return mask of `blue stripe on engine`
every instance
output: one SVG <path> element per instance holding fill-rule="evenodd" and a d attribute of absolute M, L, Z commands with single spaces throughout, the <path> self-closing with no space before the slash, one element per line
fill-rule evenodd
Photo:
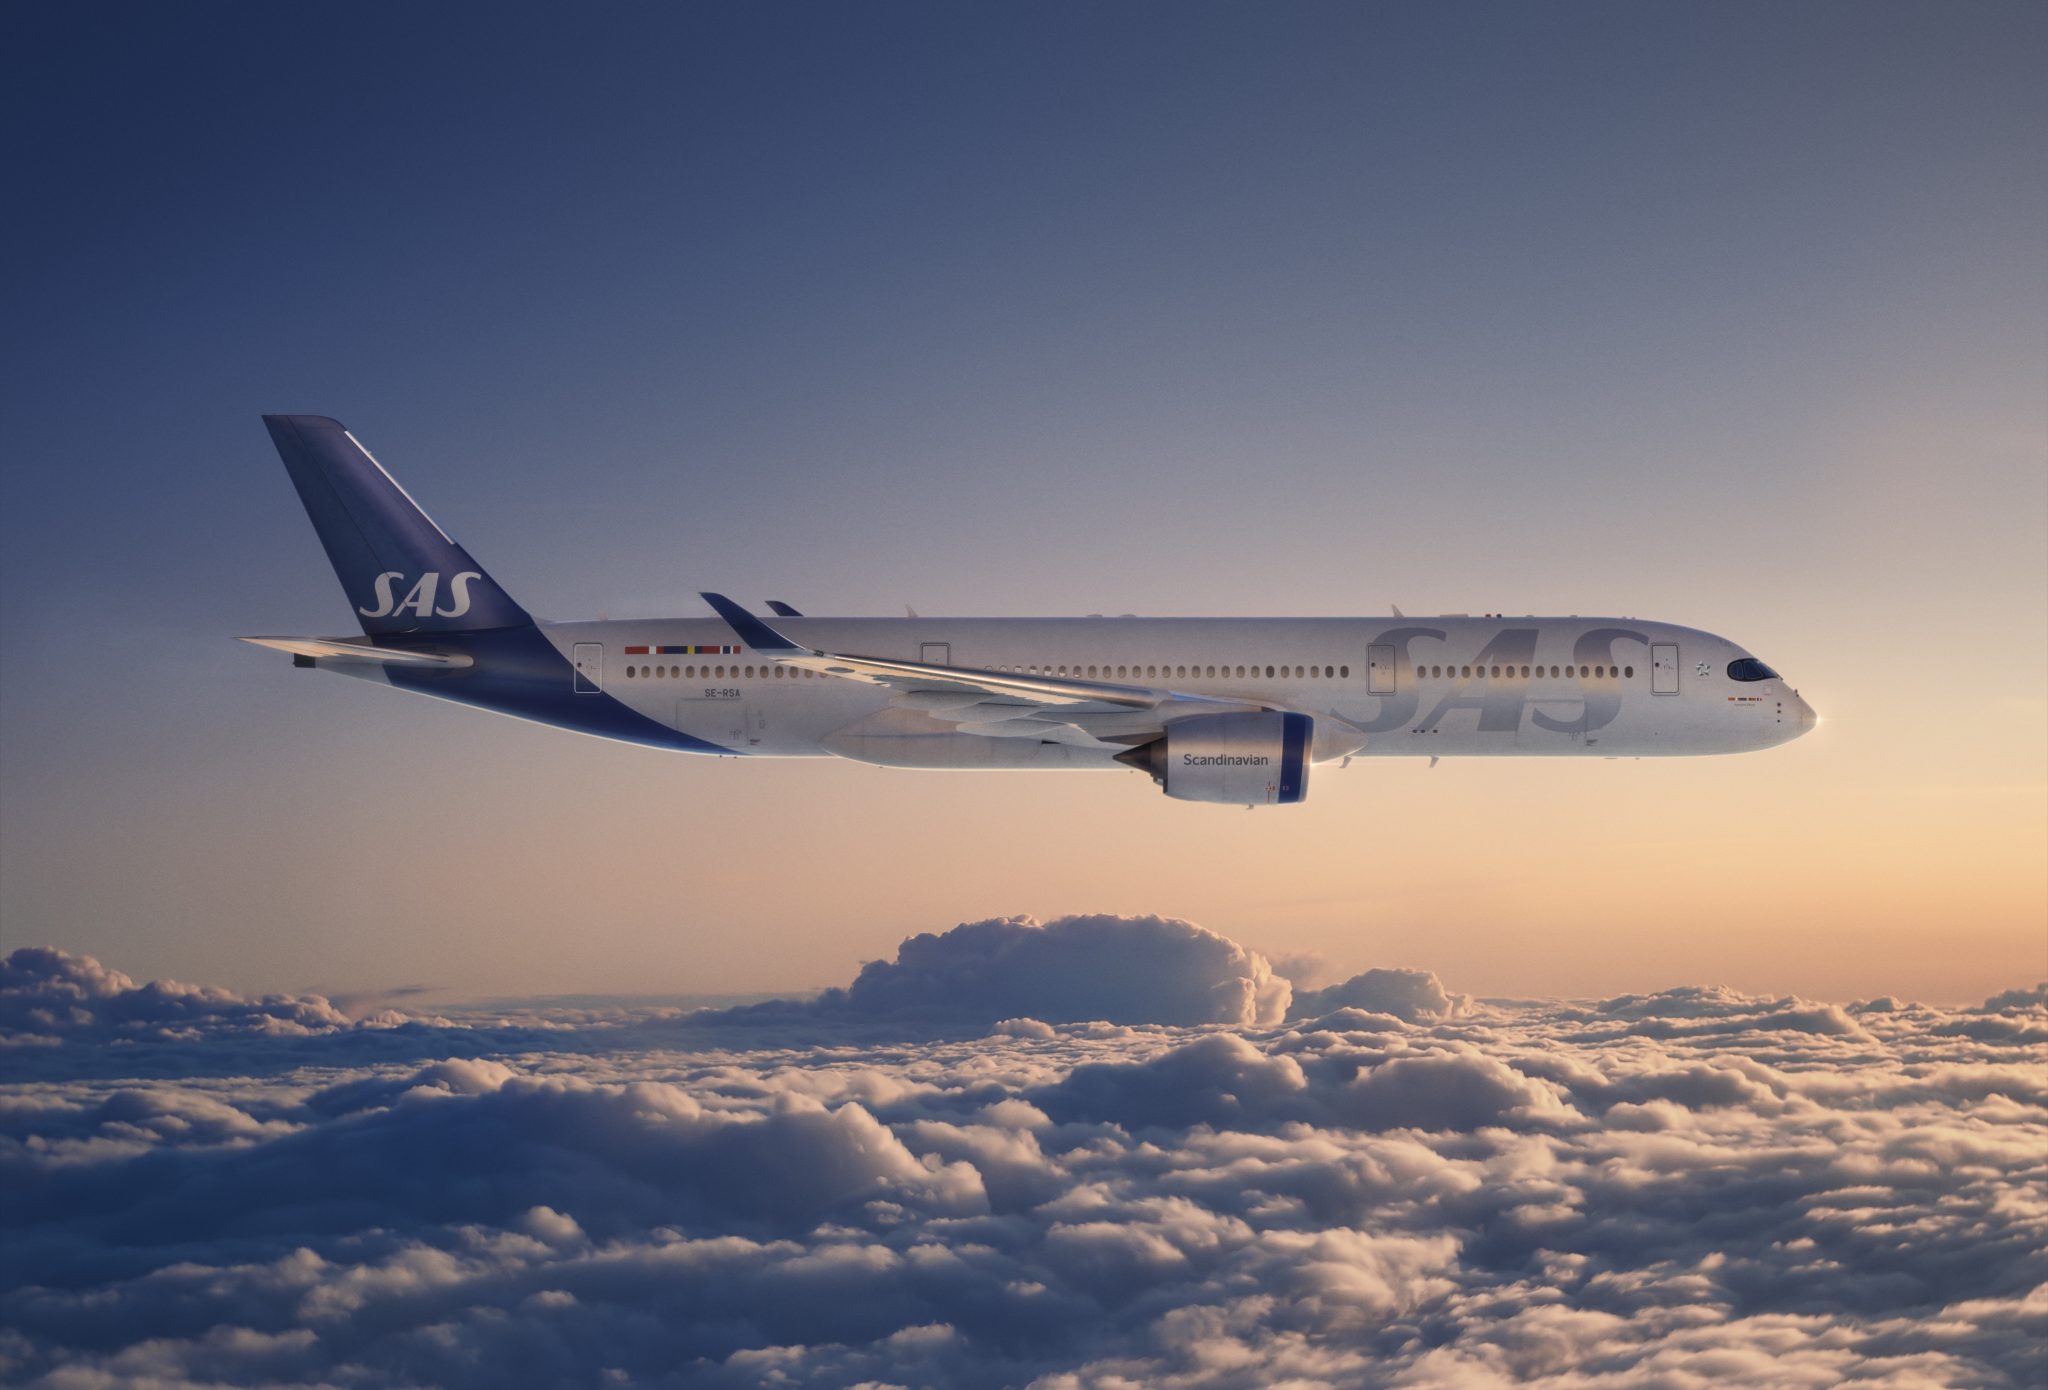
<path fill-rule="evenodd" d="M 1281 769 L 1276 801 L 1280 804 L 1293 804 L 1303 800 L 1306 792 L 1307 755 L 1312 722 L 1308 715 L 1290 712 L 1283 714 Z"/>

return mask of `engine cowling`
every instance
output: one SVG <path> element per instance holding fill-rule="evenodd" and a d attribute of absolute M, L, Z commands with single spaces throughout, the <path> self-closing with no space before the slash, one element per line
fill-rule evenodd
<path fill-rule="evenodd" d="M 1170 723 L 1162 737 L 1118 755 L 1117 760 L 1149 772 L 1168 796 L 1181 799 L 1239 805 L 1290 804 L 1306 799 L 1313 722 L 1308 715 L 1289 712 L 1264 711 L 1190 716 Z"/>

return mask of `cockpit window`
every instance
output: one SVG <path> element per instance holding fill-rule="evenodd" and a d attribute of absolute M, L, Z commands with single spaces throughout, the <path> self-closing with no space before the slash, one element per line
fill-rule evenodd
<path fill-rule="evenodd" d="M 1732 661 L 1727 669 L 1727 674 L 1732 680 L 1740 682 L 1752 682 L 1778 678 L 1778 673 L 1761 661 L 1751 656 Z"/>

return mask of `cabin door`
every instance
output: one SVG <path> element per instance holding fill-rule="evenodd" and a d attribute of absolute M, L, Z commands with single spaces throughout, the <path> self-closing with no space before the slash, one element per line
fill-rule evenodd
<path fill-rule="evenodd" d="M 576 643 L 573 648 L 573 692 L 579 694 L 597 694 L 602 692 L 602 643 Z"/>
<path fill-rule="evenodd" d="M 1652 692 L 1658 695 L 1674 695 L 1679 693 L 1679 647 L 1674 644 L 1656 644 L 1651 647 L 1652 665 Z"/>
<path fill-rule="evenodd" d="M 1396 665 L 1395 648 L 1390 644 L 1377 644 L 1368 646 L 1367 673 L 1369 695 L 1390 695 L 1396 692 Z"/>

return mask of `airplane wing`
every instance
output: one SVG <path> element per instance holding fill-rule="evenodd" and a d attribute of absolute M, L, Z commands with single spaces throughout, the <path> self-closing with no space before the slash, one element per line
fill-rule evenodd
<path fill-rule="evenodd" d="M 755 655 L 787 665 L 890 688 L 894 703 L 961 726 L 961 731 L 989 736 L 1044 736 L 1054 727 L 1068 724 L 1102 743 L 1142 743 L 1162 730 L 1167 722 L 1184 714 L 1253 711 L 1275 707 L 1261 702 L 1220 698 L 1157 687 L 949 666 L 818 650 L 796 643 L 722 594 L 701 595 Z"/>
<path fill-rule="evenodd" d="M 252 644 L 287 652 L 295 656 L 326 661 L 388 666 L 458 668 L 473 665 L 473 659 L 466 655 L 449 655 L 372 646 L 365 640 L 294 637 L 247 636 L 239 639 Z"/>

